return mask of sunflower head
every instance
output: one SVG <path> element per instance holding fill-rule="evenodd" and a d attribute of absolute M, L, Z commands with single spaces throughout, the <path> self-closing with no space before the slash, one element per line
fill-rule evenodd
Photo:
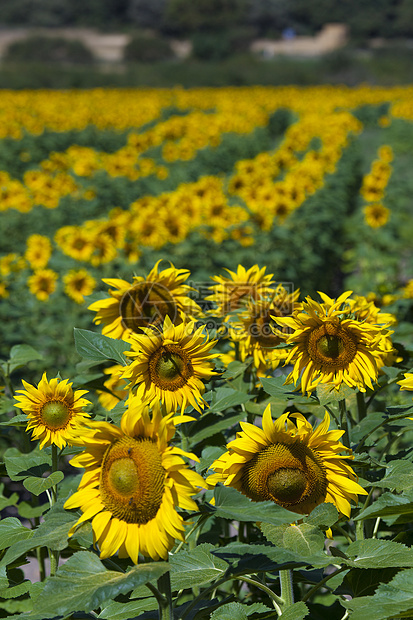
<path fill-rule="evenodd" d="M 135 276 L 132 283 L 118 279 L 105 279 L 104 282 L 113 288 L 109 290 L 109 297 L 93 303 L 89 308 L 97 313 L 93 322 L 98 324 L 103 323 L 102 333 L 114 338 L 127 339 L 133 334 L 143 334 L 146 327 L 156 328 L 160 327 L 167 316 L 176 324 L 180 323 L 182 311 L 188 318 L 197 315 L 200 311 L 199 307 L 188 295 L 193 289 L 184 283 L 190 275 L 190 271 L 183 269 L 176 269 L 173 265 L 158 272 L 159 260 L 146 278 Z"/>
<path fill-rule="evenodd" d="M 285 362 L 294 364 L 293 370 L 287 378 L 287 383 L 297 383 L 301 378 L 301 390 L 309 393 L 321 383 L 331 383 L 336 390 L 344 383 L 353 388 L 357 388 L 361 391 L 366 391 L 366 386 L 373 390 L 372 381 L 376 381 L 384 352 L 388 350 L 386 340 L 390 333 L 381 325 L 358 320 L 352 315 L 351 303 L 346 302 L 352 292 L 348 291 L 335 300 L 320 292 L 323 303 L 316 302 L 309 297 L 303 302 L 301 311 L 294 312 L 292 317 L 273 317 L 277 324 L 290 328 L 292 332 L 285 341 L 293 346 Z"/>
<path fill-rule="evenodd" d="M 192 498 L 205 484 L 200 476 L 188 468 L 182 456 L 197 460 L 195 455 L 187 453 L 170 445 L 178 421 L 173 414 L 163 417 L 157 405 L 152 410 L 137 398 L 129 398 L 129 406 L 122 418 L 120 428 L 105 422 L 90 422 L 87 431 L 78 437 L 78 444 L 84 446 L 84 451 L 71 460 L 71 464 L 86 469 L 78 491 L 66 501 L 65 508 L 81 508 L 83 514 L 70 532 L 71 535 L 80 523 L 91 519 L 95 543 L 100 547 L 100 558 L 106 558 L 118 552 L 120 557 L 129 557 L 137 564 L 139 553 L 156 560 L 165 559 L 177 540 L 183 540 L 184 523 L 176 508 L 196 510 L 197 505 Z M 190 419 L 184 416 L 178 420 L 184 422 Z"/>
<path fill-rule="evenodd" d="M 17 390 L 16 402 L 18 407 L 27 415 L 29 419 L 26 430 L 32 430 L 32 440 L 40 439 L 40 449 L 53 444 L 62 449 L 66 444 L 72 445 L 76 434 L 80 432 L 89 415 L 82 410 L 91 403 L 83 397 L 88 392 L 84 390 L 72 391 L 72 384 L 65 380 L 61 381 L 56 378 L 49 381 L 45 372 L 37 387 L 31 385 L 23 380 L 24 390 Z"/>
<path fill-rule="evenodd" d="M 219 482 L 237 489 L 254 501 L 272 501 L 287 509 L 300 514 L 307 514 L 323 502 L 332 502 L 343 515 L 350 516 L 350 500 L 357 501 L 357 494 L 367 494 L 356 481 L 356 477 L 348 462 L 352 455 L 338 455 L 346 449 L 338 440 L 344 432 L 335 430 L 329 430 L 330 419 L 326 412 L 323 422 L 315 430 L 302 414 L 293 414 L 285 413 L 274 422 L 271 416 L 270 405 L 263 414 L 262 428 L 246 423 L 241 423 L 242 432 L 237 433 L 237 438 L 228 444 L 228 451 L 213 463 L 211 467 L 215 472 L 206 481 L 213 486 Z"/>
<path fill-rule="evenodd" d="M 174 325 L 167 315 L 164 322 L 162 330 L 156 333 L 150 329 L 144 328 L 145 333 L 141 335 L 134 335 L 129 338 L 133 349 L 125 353 L 133 362 L 125 369 L 121 376 L 130 380 L 131 387 L 136 389 L 136 395 L 142 400 L 148 400 L 152 403 L 162 402 L 168 412 L 175 411 L 179 408 L 183 411 L 188 404 L 192 405 L 199 413 L 205 405 L 202 395 L 204 388 L 203 380 L 207 380 L 215 373 L 209 360 L 215 356 L 210 351 L 216 342 L 215 340 L 210 341 L 202 326 L 196 330 L 193 322 L 186 322 L 183 315 L 180 325 Z"/>

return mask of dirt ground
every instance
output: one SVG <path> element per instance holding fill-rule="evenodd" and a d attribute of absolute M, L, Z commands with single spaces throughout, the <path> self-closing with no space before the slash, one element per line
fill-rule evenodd
<path fill-rule="evenodd" d="M 123 61 L 123 51 L 130 39 L 130 35 L 119 33 L 102 34 L 92 29 L 71 28 L 61 29 L 49 29 L 5 28 L 0 30 L 0 60 L 3 58 L 10 44 L 34 34 L 82 41 L 92 52 L 98 61 L 116 63 Z M 347 36 L 346 27 L 342 24 L 328 24 L 314 37 L 295 36 L 291 38 L 276 41 L 264 39 L 254 41 L 250 50 L 268 59 L 277 55 L 310 56 L 319 56 L 332 51 L 341 47 L 347 42 Z M 184 58 L 189 56 L 191 52 L 191 45 L 189 41 L 171 41 L 172 48 L 178 58 Z"/>

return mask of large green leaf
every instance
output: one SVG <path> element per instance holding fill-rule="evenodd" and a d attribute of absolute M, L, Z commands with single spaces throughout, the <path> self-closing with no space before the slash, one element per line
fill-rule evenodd
<path fill-rule="evenodd" d="M 413 488 L 413 463 L 406 460 L 395 460 L 389 464 L 386 476 L 381 480 L 373 484 L 376 486 L 397 491 L 405 491 Z"/>
<path fill-rule="evenodd" d="M 324 531 L 333 525 L 337 522 L 339 518 L 339 514 L 336 508 L 331 502 L 326 502 L 319 505 L 304 519 L 305 523 L 315 526 L 319 528 Z"/>
<path fill-rule="evenodd" d="M 351 620 L 386 620 L 401 617 L 411 618 L 413 614 L 413 569 L 401 571 L 387 584 L 380 584 L 373 596 L 369 596 L 354 598 L 349 601 L 342 602 L 342 605 L 351 611 Z"/>
<path fill-rule="evenodd" d="M 408 493 L 399 495 L 394 494 L 389 492 L 385 492 L 372 504 L 360 512 L 354 520 L 363 520 L 367 518 L 375 518 L 379 517 L 383 518 L 390 517 L 396 517 L 405 516 L 409 521 L 413 516 L 413 497 L 410 497 Z"/>
<path fill-rule="evenodd" d="M 292 392 L 293 387 L 289 385 L 288 386 L 284 385 L 286 377 L 284 376 L 279 376 L 272 378 L 260 378 L 261 383 L 265 392 L 271 396 L 275 396 L 275 397 L 287 394 Z"/>
<path fill-rule="evenodd" d="M 245 419 L 245 413 L 243 412 L 227 417 L 218 417 L 215 415 L 204 414 L 201 419 L 194 424 L 194 432 L 191 431 L 191 444 L 194 446 L 207 438 L 239 424 L 239 422 Z M 196 429 L 200 428 L 200 430 Z"/>
<path fill-rule="evenodd" d="M 33 536 L 33 531 L 23 526 L 20 520 L 14 517 L 9 517 L 0 521 L 0 550 L 6 549 L 17 542 L 24 540 Z"/>
<path fill-rule="evenodd" d="M 213 392 L 213 397 L 210 406 L 210 412 L 220 412 L 226 410 L 231 407 L 234 407 L 238 405 L 243 404 L 252 399 L 253 395 L 248 394 L 244 392 L 230 388 L 225 387 L 221 387 Z"/>
<path fill-rule="evenodd" d="M 105 620 L 129 620 L 132 618 L 136 618 L 144 612 L 154 610 L 158 608 L 158 604 L 156 599 L 147 588 L 148 598 L 137 600 L 133 600 L 126 603 L 121 603 L 114 601 L 111 602 L 104 607 L 98 617 Z"/>
<path fill-rule="evenodd" d="M 87 551 L 81 551 L 76 553 L 63 565 L 59 569 L 54 577 L 49 578 L 43 590 L 33 602 L 36 613 L 42 613 L 66 616 L 77 611 L 90 611 L 96 609 L 104 602 L 131 591 L 136 586 L 157 579 L 169 569 L 168 564 L 164 562 L 159 562 L 134 566 L 131 570 L 126 573 L 107 570 L 96 555 Z"/>
<path fill-rule="evenodd" d="M 82 329 L 74 328 L 75 347 L 79 355 L 85 358 L 97 361 L 102 361 L 113 360 L 122 365 L 126 365 L 126 360 L 123 353 L 131 348 L 129 344 L 121 340 L 113 339 L 91 331 Z"/>
<path fill-rule="evenodd" d="M 64 473 L 61 471 L 55 471 L 47 477 L 29 477 L 23 480 L 23 485 L 28 491 L 37 496 L 38 496 L 43 492 L 58 484 L 64 477 Z"/>
<path fill-rule="evenodd" d="M 21 556 L 25 555 L 29 551 L 38 547 L 47 547 L 51 549 L 60 551 L 68 546 L 68 532 L 76 521 L 78 517 L 73 513 L 66 511 L 62 508 L 63 500 L 59 500 L 47 514 L 44 520 L 31 536 L 24 540 L 20 540 L 11 545 L 0 562 L 0 566 L 6 565 L 14 561 Z"/>
<path fill-rule="evenodd" d="M 321 384 L 317 386 L 316 393 L 320 404 L 324 406 L 329 403 L 336 403 L 342 400 L 349 399 L 353 398 L 355 394 L 354 390 L 345 384 L 343 383 L 338 390 L 337 390 L 333 384 Z"/>
<path fill-rule="evenodd" d="M 278 547 L 288 549 L 305 558 L 311 556 L 321 553 L 324 548 L 325 537 L 319 528 L 313 526 L 306 523 L 298 525 L 287 525 L 274 526 L 267 523 L 261 523 L 261 530 L 268 541 Z"/>
<path fill-rule="evenodd" d="M 302 601 L 295 603 L 291 606 L 285 610 L 279 618 L 279 620 L 302 620 L 307 617 L 309 613 L 309 609 Z"/>
<path fill-rule="evenodd" d="M 240 521 L 250 521 L 270 523 L 274 525 L 279 525 L 293 522 L 297 519 L 297 515 L 285 509 L 270 501 L 262 502 L 253 502 L 234 488 L 221 486 L 217 486 L 214 491 L 215 503 L 215 514 L 222 518 Z"/>
<path fill-rule="evenodd" d="M 263 613 L 271 611 L 268 607 L 261 603 L 256 603 L 249 605 L 242 604 L 237 602 L 232 602 L 222 606 L 211 614 L 210 619 L 213 620 L 247 620 L 248 616 L 257 613 Z"/>
<path fill-rule="evenodd" d="M 8 361 L 2 365 L 4 369 L 7 374 L 7 366 L 10 373 L 19 368 L 34 360 L 38 360 L 43 359 L 42 355 L 32 347 L 26 344 L 20 344 L 12 347 L 10 353 L 10 357 Z"/>
<path fill-rule="evenodd" d="M 300 553 L 287 549 L 270 545 L 259 545 L 243 543 L 231 543 L 223 547 L 215 550 L 214 554 L 222 558 L 232 565 L 227 574 L 235 575 L 239 575 L 251 572 L 272 571 L 287 568 L 293 568 L 303 566 L 313 566 L 321 568 L 337 562 L 324 552 L 305 557 Z"/>
<path fill-rule="evenodd" d="M 4 460 L 8 475 L 12 481 L 19 481 L 31 476 L 41 477 L 46 471 L 50 470 L 51 460 L 50 455 L 44 451 L 40 451 L 37 446 L 31 453 L 22 453 L 16 448 L 9 448 L 4 455 Z"/>
<path fill-rule="evenodd" d="M 368 539 L 352 542 L 346 550 L 346 554 L 351 560 L 345 563 L 357 568 L 377 568 L 404 567 L 408 568 L 413 567 L 413 554 L 411 548 L 399 543 L 391 541 L 374 539 Z"/>
<path fill-rule="evenodd" d="M 214 546 L 209 544 L 202 544 L 192 551 L 183 552 L 170 556 L 171 576 L 171 584 L 172 590 L 179 590 L 207 584 L 215 580 L 223 575 L 228 567 L 227 563 L 214 555 L 210 551 L 214 550 Z"/>

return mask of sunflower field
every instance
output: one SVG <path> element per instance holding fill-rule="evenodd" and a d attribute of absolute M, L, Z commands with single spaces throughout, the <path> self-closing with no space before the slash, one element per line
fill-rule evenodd
<path fill-rule="evenodd" d="M 413 87 L 285 87 L 44 91 L 2 91 L 0 108 L 0 444 L 1 450 L 0 617 L 27 620 L 99 618 L 105 620 L 211 620 L 280 618 L 284 620 L 384 620 L 413 617 L 413 216 Z"/>

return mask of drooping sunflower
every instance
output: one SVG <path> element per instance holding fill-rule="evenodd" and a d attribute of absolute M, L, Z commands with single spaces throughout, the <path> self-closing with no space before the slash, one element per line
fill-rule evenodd
<path fill-rule="evenodd" d="M 99 547 L 101 558 L 106 558 L 118 552 L 120 557 L 130 557 L 135 564 L 140 553 L 155 560 L 166 559 L 176 540 L 183 540 L 184 524 L 182 517 L 176 512 L 176 506 L 188 510 L 198 510 L 197 504 L 191 497 L 206 485 L 200 475 L 188 468 L 182 456 L 198 461 L 196 456 L 169 445 L 179 419 L 172 414 L 162 417 L 159 407 L 155 407 L 151 415 L 149 408 L 136 399 L 130 399 L 128 408 L 122 418 L 120 428 L 106 422 L 90 422 L 90 432 L 79 437 L 78 445 L 84 446 L 84 451 L 70 461 L 73 466 L 86 468 L 78 490 L 65 503 L 65 509 L 80 508 L 83 514 L 69 533 L 73 534 L 77 526 L 86 520 L 91 520 L 95 542 Z M 184 416 L 180 421 L 191 419 Z"/>
<path fill-rule="evenodd" d="M 54 271 L 50 269 L 38 269 L 28 278 L 27 283 L 30 291 L 35 297 L 41 301 L 47 301 L 56 288 L 56 282 L 58 278 L 58 274 Z"/>
<path fill-rule="evenodd" d="M 267 294 L 271 294 L 274 290 L 270 287 L 273 283 L 273 274 L 265 274 L 266 267 L 260 268 L 257 264 L 249 269 L 245 269 L 242 265 L 238 265 L 236 273 L 226 269 L 230 277 L 222 276 L 213 276 L 212 279 L 216 284 L 209 288 L 214 293 L 205 299 L 214 302 L 217 307 L 214 312 L 220 316 L 227 316 L 230 312 L 240 309 L 245 302 L 251 298 L 257 300 Z"/>
<path fill-rule="evenodd" d="M 200 308 L 188 295 L 192 288 L 184 283 L 191 273 L 185 269 L 177 269 L 172 265 L 168 268 L 158 271 L 160 261 L 158 261 L 145 279 L 140 276 L 134 276 L 132 284 L 120 279 L 106 279 L 102 281 L 117 290 L 109 290 L 109 297 L 90 304 L 89 309 L 97 313 L 93 321 L 97 324 L 103 323 L 102 334 L 117 339 L 127 339 L 132 334 L 143 334 L 143 328 L 152 326 L 157 327 L 162 324 L 165 317 L 169 316 L 173 322 L 181 322 L 180 312 L 184 312 L 188 316 L 193 316 L 199 312 Z"/>
<path fill-rule="evenodd" d="M 136 390 L 136 396 L 142 400 L 151 403 L 162 402 L 167 412 L 176 412 L 180 407 L 182 412 L 189 404 L 200 413 L 206 403 L 202 397 L 205 387 L 202 380 L 208 380 L 211 376 L 216 374 L 209 360 L 217 356 L 209 352 L 217 340 L 210 340 L 202 326 L 195 330 L 195 321 L 186 322 L 184 319 L 179 325 L 174 325 L 170 318 L 166 315 L 162 330 L 155 331 L 150 328 L 141 328 L 145 332 L 140 335 L 135 334 L 131 335 L 129 340 L 132 346 L 132 350 L 124 353 L 133 360 L 130 365 L 122 372 L 121 377 L 130 380 L 130 387 Z"/>
<path fill-rule="evenodd" d="M 55 444 L 60 450 L 67 444 L 72 445 L 74 434 L 78 434 L 89 416 L 83 409 L 91 403 L 83 397 L 88 390 L 79 390 L 73 391 L 72 384 L 67 380 L 52 379 L 48 381 L 46 373 L 44 373 L 40 382 L 36 387 L 23 380 L 24 390 L 16 390 L 16 401 L 18 407 L 30 418 L 25 430 L 32 431 L 32 440 L 40 440 L 39 449 Z"/>
<path fill-rule="evenodd" d="M 254 366 L 259 370 L 258 374 L 263 374 L 266 369 L 275 369 L 288 355 L 288 349 L 275 348 L 282 344 L 289 331 L 287 327 L 284 337 L 280 329 L 275 330 L 275 324 L 272 316 L 290 316 L 295 311 L 299 310 L 302 306 L 297 301 L 300 291 L 298 290 L 290 293 L 279 283 L 270 298 L 256 300 L 250 299 L 247 303 L 245 309 L 235 315 L 234 319 L 230 324 L 230 338 L 239 343 L 240 360 L 244 361 L 247 357 L 252 356 L 254 361 Z"/>
<path fill-rule="evenodd" d="M 78 304 L 84 303 L 84 296 L 90 295 L 93 291 L 96 285 L 96 281 L 86 269 L 81 269 L 77 270 L 71 270 L 62 278 L 65 286 L 65 293 Z"/>
<path fill-rule="evenodd" d="M 333 503 L 341 514 L 350 517 L 350 501 L 358 502 L 357 495 L 367 495 L 366 491 L 357 483 L 357 477 L 348 463 L 354 456 L 339 454 L 346 450 L 350 452 L 339 440 L 344 431 L 329 430 L 330 420 L 328 412 L 315 430 L 301 413 L 284 413 L 274 423 L 269 404 L 264 412 L 262 420 L 262 429 L 253 424 L 241 422 L 242 432 L 237 433 L 237 438 L 227 445 L 228 451 L 215 461 L 210 468 L 216 472 L 207 478 L 207 484 L 214 485 L 220 482 L 227 486 L 232 486 L 254 501 L 272 501 L 289 510 L 301 514 L 308 514 L 318 505 L 324 502 Z"/>
<path fill-rule="evenodd" d="M 122 365 L 118 364 L 103 370 L 104 374 L 109 375 L 109 377 L 104 383 L 105 388 L 110 391 L 97 390 L 99 397 L 99 402 L 105 409 L 110 410 L 114 408 L 119 402 L 127 397 L 129 392 L 126 388 L 126 381 L 120 378 L 120 376 L 124 368 Z"/>
<path fill-rule="evenodd" d="M 308 297 L 302 304 L 302 311 L 295 312 L 292 317 L 273 317 L 275 322 L 283 327 L 290 327 L 292 332 L 286 339 L 287 344 L 293 344 L 285 363 L 295 364 L 285 383 L 298 383 L 301 377 L 301 391 L 310 394 L 319 384 L 331 383 L 336 390 L 344 383 L 353 388 L 357 388 L 361 391 L 366 391 L 366 386 L 373 390 L 372 381 L 376 381 L 384 348 L 383 341 L 391 333 L 381 325 L 375 325 L 352 318 L 350 305 L 345 303 L 352 292 L 348 290 L 335 300 L 322 293 L 319 293 L 324 302 L 320 303 Z"/>

